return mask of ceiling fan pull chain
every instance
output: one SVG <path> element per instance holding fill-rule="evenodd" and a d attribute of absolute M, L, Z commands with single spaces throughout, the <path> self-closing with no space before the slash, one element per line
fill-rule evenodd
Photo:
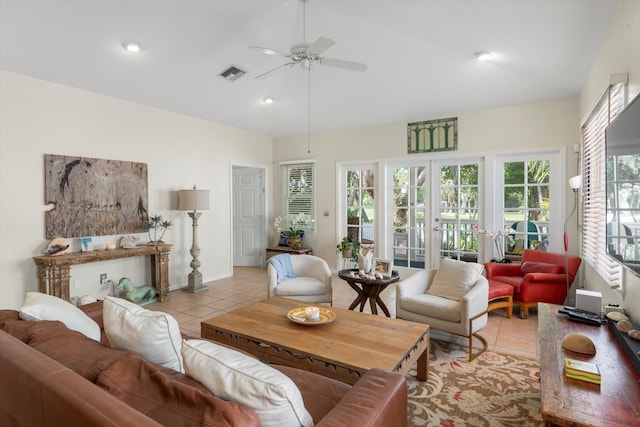
<path fill-rule="evenodd" d="M 310 150 L 311 142 L 311 131 L 310 133 L 311 127 L 311 66 L 308 70 L 308 130 L 307 134 L 308 146 L 308 154 L 312 153 L 311 152 Z"/>
<path fill-rule="evenodd" d="M 302 0 L 303 4 L 303 43 L 307 44 L 306 43 L 306 21 L 307 23 L 306 16 L 306 5 L 308 0 Z"/>

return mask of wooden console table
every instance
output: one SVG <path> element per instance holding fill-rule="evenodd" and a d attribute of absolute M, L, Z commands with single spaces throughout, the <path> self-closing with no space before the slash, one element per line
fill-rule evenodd
<path fill-rule="evenodd" d="M 158 294 L 159 301 L 165 301 L 169 299 L 169 254 L 172 245 L 168 244 L 144 245 L 129 249 L 119 248 L 112 250 L 105 250 L 86 252 L 73 252 L 55 256 L 50 255 L 33 257 L 37 270 L 39 288 L 40 292 L 56 296 L 68 301 L 70 297 L 70 273 L 72 265 L 103 261 L 123 258 L 149 255 L 151 262 L 151 281 Z"/>
<path fill-rule="evenodd" d="M 267 261 L 270 257 L 283 253 L 288 253 L 292 255 L 313 255 L 313 248 L 307 248 L 293 249 L 287 246 L 277 246 L 275 247 L 270 247 L 266 248 L 266 257 Z"/>
<path fill-rule="evenodd" d="M 614 336 L 608 324 L 597 326 L 570 321 L 563 314 L 557 313 L 562 306 L 540 303 L 538 307 L 538 348 L 540 359 L 540 377 L 542 418 L 547 425 L 570 426 L 640 426 L 640 377 Z M 591 361 L 597 364 L 601 373 L 601 385 L 568 378 L 564 374 L 564 357 Z M 596 345 L 596 355 L 592 357 L 564 350 L 561 345 L 564 337 L 571 333 L 578 333 L 589 337 Z"/>

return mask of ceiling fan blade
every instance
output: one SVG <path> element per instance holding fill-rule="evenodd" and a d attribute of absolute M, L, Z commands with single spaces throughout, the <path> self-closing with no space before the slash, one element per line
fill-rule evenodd
<path fill-rule="evenodd" d="M 296 64 L 295 62 L 291 62 L 279 66 L 271 70 L 259 75 L 254 78 L 258 80 L 263 80 L 280 71 L 286 67 L 290 67 Z"/>
<path fill-rule="evenodd" d="M 367 69 L 367 65 L 363 63 L 330 58 L 319 58 L 319 62 L 323 65 L 350 70 L 363 72 Z"/>
<path fill-rule="evenodd" d="M 289 54 L 281 51 L 268 48 L 260 47 L 256 46 L 252 46 L 247 48 L 249 50 L 257 52 L 266 54 L 273 55 L 288 57 L 291 55 Z"/>
<path fill-rule="evenodd" d="M 335 44 L 336 42 L 331 39 L 323 37 L 319 37 L 314 43 L 309 46 L 308 50 L 310 54 L 316 55 L 320 54 Z"/>

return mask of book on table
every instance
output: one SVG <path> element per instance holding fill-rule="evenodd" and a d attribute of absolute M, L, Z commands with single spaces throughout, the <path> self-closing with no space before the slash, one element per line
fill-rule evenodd
<path fill-rule="evenodd" d="M 595 363 L 579 360 L 569 358 L 565 358 L 565 374 L 567 377 L 585 381 L 597 384 L 601 384 L 601 377 L 599 369 Z"/>

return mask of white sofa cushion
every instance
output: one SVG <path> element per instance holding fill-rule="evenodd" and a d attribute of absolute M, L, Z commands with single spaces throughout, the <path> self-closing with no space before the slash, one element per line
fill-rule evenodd
<path fill-rule="evenodd" d="M 173 316 L 162 312 L 147 310 L 134 303 L 120 298 L 106 297 L 103 304 L 103 317 L 105 333 L 113 348 L 132 351 L 137 353 L 147 360 L 184 373 L 181 351 L 182 339 L 178 323 Z"/>
<path fill-rule="evenodd" d="M 476 263 L 470 263 L 446 258 L 440 259 L 440 264 L 431 284 L 427 289 L 426 293 L 458 301 L 460 301 L 469 290 L 475 285 L 483 270 L 483 266 Z"/>
<path fill-rule="evenodd" d="M 326 285 L 315 278 L 311 277 L 304 277 L 300 276 L 295 278 L 284 281 L 279 283 L 276 290 L 276 294 L 279 296 L 295 296 L 318 295 L 322 295 L 326 293 Z"/>
<path fill-rule="evenodd" d="M 72 304 L 60 298 L 50 295 L 37 292 L 27 292 L 26 298 L 24 304 L 21 308 L 19 314 L 20 318 L 24 320 L 38 321 L 45 320 L 54 320 L 62 322 L 68 328 L 79 332 L 96 341 L 100 341 L 101 333 L 99 325 L 84 312 Z"/>
<path fill-rule="evenodd" d="M 313 426 L 313 419 L 304 406 L 300 391 L 290 378 L 256 359 L 234 350 L 208 341 L 192 339 L 183 341 L 182 352 L 186 374 L 199 381 L 218 397 L 245 405 L 253 409 L 259 416 L 263 427 L 286 427 Z"/>
<path fill-rule="evenodd" d="M 455 300 L 428 294 L 417 294 L 402 298 L 399 302 L 401 308 L 409 312 L 422 314 L 431 317 L 444 320 L 450 322 L 461 322 L 461 311 L 460 302 Z"/>

